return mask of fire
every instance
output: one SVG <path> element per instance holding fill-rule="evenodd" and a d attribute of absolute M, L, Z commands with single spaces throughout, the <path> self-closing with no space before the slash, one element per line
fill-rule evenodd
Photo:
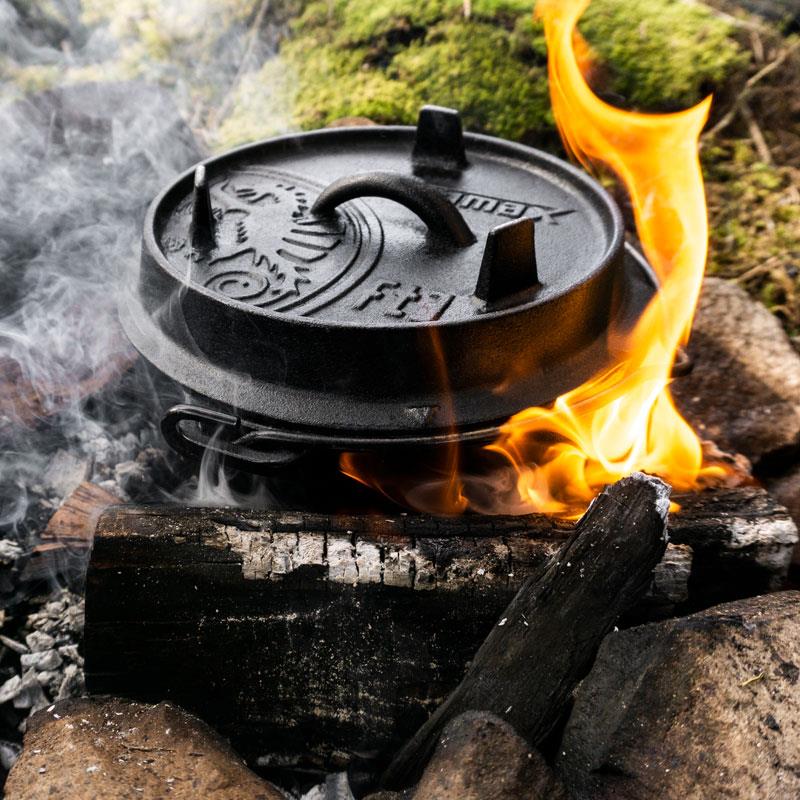
<path fill-rule="evenodd" d="M 611 171 L 622 181 L 630 197 L 640 242 L 659 279 L 661 287 L 630 335 L 611 334 L 615 365 L 559 398 L 549 408 L 533 407 L 518 413 L 503 426 L 499 438 L 486 449 L 507 459 L 515 471 L 516 511 L 537 511 L 565 517 L 577 517 L 602 487 L 637 470 L 659 475 L 679 490 L 693 489 L 705 480 L 724 474 L 724 467 L 704 464 L 700 440 L 676 409 L 670 394 L 671 369 L 679 347 L 687 341 L 702 282 L 707 252 L 708 228 L 704 189 L 698 155 L 698 141 L 709 112 L 711 97 L 682 113 L 646 114 L 621 110 L 605 103 L 593 93 L 586 80 L 592 65 L 591 50 L 575 28 L 590 0 L 538 0 L 537 13 L 543 21 L 548 49 L 550 92 L 555 118 L 562 138 L 570 154 L 589 170 Z M 348 474 L 386 491 L 386 483 L 358 468 L 357 460 L 349 456 L 342 464 Z M 463 508 L 463 495 L 458 491 L 459 502 L 441 510 L 457 511 Z M 455 483 L 447 483 L 451 499 Z"/>
<path fill-rule="evenodd" d="M 544 23 L 552 105 L 560 134 L 569 152 L 588 169 L 599 167 L 613 171 L 629 192 L 640 242 L 660 281 L 660 289 L 630 336 L 617 344 L 617 365 L 557 399 L 552 408 L 529 408 L 509 420 L 491 449 L 506 456 L 517 470 L 517 490 L 523 502 L 533 510 L 567 516 L 577 516 L 602 486 L 638 470 L 661 475 L 679 490 L 693 489 L 701 479 L 722 473 L 720 467 L 704 466 L 700 441 L 676 409 L 669 390 L 671 368 L 679 346 L 687 341 L 701 286 L 707 252 L 708 228 L 705 195 L 698 155 L 698 140 L 709 113 L 710 97 L 684 112 L 657 115 L 628 112 L 608 105 L 595 95 L 584 78 L 591 66 L 590 50 L 575 28 L 590 0 L 540 0 L 537 11 Z"/>

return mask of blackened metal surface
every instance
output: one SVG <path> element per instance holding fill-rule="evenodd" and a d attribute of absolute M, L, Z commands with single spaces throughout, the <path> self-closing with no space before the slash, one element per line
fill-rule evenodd
<path fill-rule="evenodd" d="M 656 289 L 644 260 L 624 248 L 621 214 L 605 191 L 584 173 L 551 156 L 517 144 L 474 134 L 462 135 L 466 162 L 449 156 L 436 168 L 434 147 L 426 145 L 422 159 L 415 127 L 372 127 L 327 130 L 273 139 L 203 162 L 212 209 L 211 237 L 192 237 L 196 174 L 188 171 L 153 202 L 146 222 L 141 268 L 121 306 L 121 319 L 133 343 L 154 366 L 215 406 L 255 425 L 331 446 L 425 440 L 434 437 L 488 436 L 506 417 L 530 405 L 545 404 L 612 362 L 607 333 L 629 330 Z M 532 219 L 534 245 L 529 282 L 521 259 L 511 268 L 499 261 L 496 229 L 510 221 Z M 314 203 L 335 182 L 351 187 L 346 197 L 332 188 L 334 200 L 312 214 Z M 388 173 L 395 175 L 393 194 L 380 191 Z M 454 213 L 436 215 L 443 198 Z M 427 196 L 408 188 L 424 181 Z M 461 219 L 474 238 L 472 244 L 456 220 Z"/>

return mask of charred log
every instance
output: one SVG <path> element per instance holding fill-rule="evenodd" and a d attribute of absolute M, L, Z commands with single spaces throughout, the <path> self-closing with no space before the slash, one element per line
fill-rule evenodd
<path fill-rule="evenodd" d="M 256 512 L 199 508 L 130 506 L 108 509 L 99 520 L 87 582 L 86 654 L 89 689 L 148 700 L 171 699 L 199 713 L 231 738 L 251 758 L 271 763 L 295 761 L 310 749 L 314 766 L 331 769 L 398 748 L 462 679 L 465 667 L 525 579 L 543 569 L 574 527 L 542 516 L 442 519 L 406 514 L 391 518 Z M 777 578 L 781 552 L 789 556 L 796 532 L 787 514 L 760 489 L 748 487 L 723 494 L 709 492 L 682 500 L 684 510 L 670 519 L 671 537 L 685 544 L 669 546 L 645 598 L 634 612 L 635 621 L 657 618 L 686 603 L 693 547 L 702 552 L 704 576 L 740 563 L 738 590 L 746 594 Z"/>

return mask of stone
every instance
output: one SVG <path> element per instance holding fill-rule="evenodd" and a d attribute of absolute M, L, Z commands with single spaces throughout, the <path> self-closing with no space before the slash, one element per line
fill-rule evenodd
<path fill-rule="evenodd" d="M 0 740 L 0 766 L 7 772 L 10 770 L 21 752 L 21 748 L 17 743 L 4 740 Z"/>
<path fill-rule="evenodd" d="M 49 701 L 38 680 L 38 674 L 36 668 L 28 668 L 23 674 L 15 695 L 13 699 L 14 708 L 28 710 L 32 713 L 48 705 Z"/>
<path fill-rule="evenodd" d="M 327 775 L 324 787 L 324 800 L 355 800 L 350 787 L 348 776 L 346 772 L 340 772 Z"/>
<path fill-rule="evenodd" d="M 91 459 L 85 456 L 79 457 L 73 453 L 60 448 L 53 456 L 44 472 L 42 479 L 45 486 L 59 498 L 65 498 L 72 492 L 84 481 L 88 478 L 91 467 Z"/>
<path fill-rule="evenodd" d="M 785 507 L 796 524 L 800 527 L 800 462 L 782 475 L 766 479 L 765 483 L 770 494 Z M 800 565 L 800 542 L 795 547 L 792 562 L 796 565 Z"/>
<path fill-rule="evenodd" d="M 84 660 L 80 654 L 77 645 L 73 644 L 58 646 L 58 652 L 63 658 L 80 666 L 83 666 Z"/>
<path fill-rule="evenodd" d="M 20 692 L 22 681 L 20 675 L 14 675 L 3 683 L 0 687 L 0 705 L 10 701 L 16 698 Z"/>
<path fill-rule="evenodd" d="M 591 671 L 576 692 L 575 702 L 560 746 L 557 768 L 571 796 L 578 800 L 643 800 L 647 798 L 723 798 L 734 799 L 800 797 L 800 686 L 800 592 L 790 591 L 725 604 L 682 618 L 636 627 L 607 636 Z"/>
<path fill-rule="evenodd" d="M 68 664 L 65 668 L 59 684 L 55 699 L 62 700 L 72 697 L 77 697 L 85 691 L 85 684 L 83 672 L 77 664 Z"/>
<path fill-rule="evenodd" d="M 22 668 L 25 669 L 30 667 L 40 672 L 57 669 L 63 662 L 62 658 L 55 649 L 44 651 L 24 654 L 20 657 Z"/>
<path fill-rule="evenodd" d="M 413 794 L 413 800 L 518 800 L 522 798 L 547 798 L 551 800 L 567 800 L 563 789 L 540 754 L 528 745 L 507 722 L 488 712 L 466 712 L 453 720 L 443 731 L 434 753 Z"/>
<path fill-rule="evenodd" d="M 785 473 L 777 477 L 768 479 L 766 483 L 769 493 L 785 507 L 796 523 L 800 526 L 800 462 Z"/>
<path fill-rule="evenodd" d="M 800 449 L 800 356 L 794 349 L 776 317 L 735 284 L 712 277 L 705 279 L 687 351 L 696 361 L 691 374 L 673 381 L 672 391 L 679 409 L 702 436 L 712 440 L 724 449 L 744 454 L 757 466 L 764 458 Z"/>
<path fill-rule="evenodd" d="M 26 653 L 29 651 L 27 645 L 19 642 L 4 635 L 0 635 L 0 643 L 11 650 L 19 654 Z"/>
<path fill-rule="evenodd" d="M 57 682 L 60 686 L 61 678 L 61 673 L 55 670 L 45 670 L 47 671 L 38 672 L 36 676 L 38 684 L 44 688 L 50 689 L 51 685 Z"/>
<path fill-rule="evenodd" d="M 11 771 L 5 788 L 7 800 L 72 800 L 166 798 L 173 800 L 286 800 L 283 793 L 251 772 L 223 740 L 203 722 L 171 704 L 146 705 L 113 698 L 60 701 L 35 715 L 29 721 L 22 752 Z"/>
<path fill-rule="evenodd" d="M 48 634 L 40 631 L 35 631 L 25 636 L 26 644 L 31 653 L 37 653 L 53 649 L 55 645 L 55 638 Z"/>
<path fill-rule="evenodd" d="M 2 539 L 0 542 L 0 564 L 7 565 L 13 565 L 23 554 L 23 549 L 20 544 L 9 539 Z"/>

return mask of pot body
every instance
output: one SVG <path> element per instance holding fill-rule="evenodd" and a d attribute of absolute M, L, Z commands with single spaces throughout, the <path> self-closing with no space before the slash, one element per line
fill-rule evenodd
<path fill-rule="evenodd" d="M 172 445 L 195 455 L 210 446 L 208 432 L 216 424 L 229 432 L 224 452 L 237 458 L 229 442 L 238 442 L 241 465 L 259 469 L 257 450 L 271 453 L 260 466 L 270 467 L 306 447 L 350 449 L 490 440 L 504 420 L 528 406 L 547 404 L 623 356 L 618 350 L 657 288 L 647 262 L 625 245 L 621 215 L 609 195 L 589 176 L 556 158 L 524 146 L 470 133 L 460 138 L 463 158 L 419 158 L 420 128 L 375 126 L 319 131 L 267 140 L 203 162 L 206 175 L 189 170 L 155 199 L 147 214 L 139 273 L 131 278 L 120 306 L 120 320 L 133 344 L 151 364 L 201 399 L 197 406 L 178 408 L 165 417 L 164 432 Z M 438 213 L 451 207 L 467 236 L 450 235 Z M 524 227 L 533 247 L 525 249 L 505 234 Z M 205 210 L 212 232 L 205 243 L 198 238 L 198 218 Z M 209 177 L 205 195 L 198 195 L 198 175 Z M 324 215 L 314 212 L 339 192 Z"/>

